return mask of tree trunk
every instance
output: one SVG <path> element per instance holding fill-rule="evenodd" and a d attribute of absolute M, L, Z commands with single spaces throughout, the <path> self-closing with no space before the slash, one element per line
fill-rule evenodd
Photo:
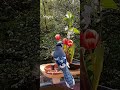
<path fill-rule="evenodd" d="M 46 12 L 44 0 L 42 0 L 42 2 L 44 9 L 44 15 L 46 15 Z M 46 32 L 48 30 L 47 23 L 46 17 L 45 20 Z"/>

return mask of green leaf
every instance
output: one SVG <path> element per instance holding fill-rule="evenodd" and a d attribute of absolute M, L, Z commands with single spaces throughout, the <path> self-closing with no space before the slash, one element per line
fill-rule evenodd
<path fill-rule="evenodd" d="M 67 21 L 69 19 L 65 17 L 65 18 L 62 19 L 65 21 Z"/>
<path fill-rule="evenodd" d="M 64 19 L 68 24 L 69 28 L 70 27 L 73 25 L 74 21 L 74 15 L 72 15 L 72 13 L 68 11 L 65 18 Z"/>
<path fill-rule="evenodd" d="M 104 8 L 108 8 L 117 9 L 118 7 L 116 3 L 115 4 L 114 0 L 100 0 L 101 6 Z"/>
<path fill-rule="evenodd" d="M 92 71 L 93 70 L 93 66 L 91 65 L 89 65 L 88 68 L 88 70 Z"/>
<path fill-rule="evenodd" d="M 73 33 L 77 34 L 80 34 L 80 31 L 76 28 L 73 27 L 68 30 L 75 32 Z"/>
<path fill-rule="evenodd" d="M 73 44 L 70 48 L 69 46 L 68 52 L 69 50 L 70 62 L 72 62 L 74 56 L 75 48 L 75 44 Z"/>
<path fill-rule="evenodd" d="M 80 31 L 78 29 L 74 28 L 73 31 L 75 34 L 80 34 Z"/>
<path fill-rule="evenodd" d="M 66 53 L 67 47 L 68 46 L 64 44 L 63 47 L 63 49 Z"/>
<path fill-rule="evenodd" d="M 66 17 L 69 18 L 73 18 L 73 16 L 71 12 L 67 11 Z"/>
<path fill-rule="evenodd" d="M 93 54 L 93 57 L 94 55 L 92 62 L 93 60 L 92 64 L 93 62 L 93 73 L 94 75 L 92 83 L 93 89 L 91 90 L 97 90 L 97 88 L 98 86 L 101 73 L 102 72 L 103 64 L 104 58 L 103 60 L 104 52 L 104 47 L 101 45 L 99 45 L 95 50 Z"/>
<path fill-rule="evenodd" d="M 93 78 L 93 71 L 89 70 L 87 70 L 90 81 L 91 82 Z"/>

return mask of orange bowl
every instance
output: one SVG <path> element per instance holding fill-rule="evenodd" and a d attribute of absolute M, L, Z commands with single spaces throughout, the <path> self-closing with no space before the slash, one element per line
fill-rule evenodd
<path fill-rule="evenodd" d="M 52 68 L 53 65 L 49 65 L 51 64 L 47 65 L 44 69 L 47 74 L 56 75 L 63 73 L 59 71 L 58 70 L 58 65 L 56 64 L 54 64 L 54 69 L 53 71 Z"/>

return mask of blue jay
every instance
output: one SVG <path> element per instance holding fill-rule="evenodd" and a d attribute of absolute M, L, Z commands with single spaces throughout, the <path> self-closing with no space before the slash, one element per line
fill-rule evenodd
<path fill-rule="evenodd" d="M 73 89 L 74 85 L 75 85 L 75 81 L 68 68 L 70 68 L 66 58 L 66 56 L 63 50 L 62 46 L 63 46 L 61 41 L 59 41 L 56 45 L 55 50 L 53 54 L 53 58 L 54 58 L 57 64 L 60 69 L 60 71 L 61 69 L 64 75 L 64 79 L 67 86 L 69 88 Z"/>

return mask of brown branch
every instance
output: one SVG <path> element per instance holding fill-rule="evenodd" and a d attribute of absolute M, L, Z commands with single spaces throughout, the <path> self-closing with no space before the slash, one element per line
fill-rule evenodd
<path fill-rule="evenodd" d="M 42 2 L 44 9 L 44 13 L 46 16 L 46 12 L 44 0 L 42 0 Z M 47 23 L 47 21 L 45 17 L 45 22 L 46 30 L 48 30 Z"/>

